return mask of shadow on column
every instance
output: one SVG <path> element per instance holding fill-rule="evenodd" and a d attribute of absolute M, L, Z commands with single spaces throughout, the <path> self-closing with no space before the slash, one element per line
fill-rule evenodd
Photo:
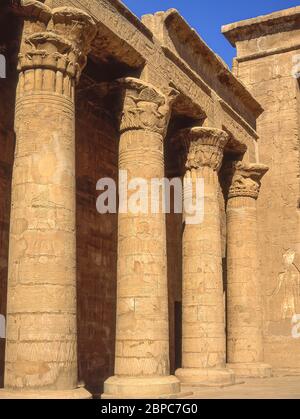
<path fill-rule="evenodd" d="M 117 264 L 117 241 L 118 219 L 117 214 L 98 214 L 96 207 L 96 202 L 100 193 L 96 189 L 97 182 L 102 178 L 112 178 L 118 185 L 118 145 L 119 139 L 118 124 L 108 99 L 103 98 L 95 85 L 129 75 L 138 74 L 138 69 L 134 70 L 128 66 L 119 62 L 114 57 L 99 63 L 95 58 L 89 57 L 88 63 L 81 78 L 77 91 L 76 104 L 76 127 L 77 231 L 77 268 L 78 332 L 78 357 L 79 379 L 94 396 L 98 397 L 103 391 L 103 384 L 105 380 L 114 374 L 115 347 L 116 306 Z"/>
<path fill-rule="evenodd" d="M 228 167 L 235 161 L 242 160 L 247 148 L 245 145 L 234 139 L 232 135 L 226 130 L 229 135 L 229 140 L 225 148 L 223 161 L 221 169 L 219 173 L 220 191 L 221 232 L 222 244 L 222 264 L 223 280 L 224 294 L 225 316 L 225 323 L 226 337 L 227 335 L 227 303 L 226 299 L 227 291 L 227 228 L 226 209 L 228 197 L 228 189 L 231 183 L 231 176 L 230 178 L 231 171 L 228 171 Z M 226 340 L 226 347 L 227 345 L 227 338 Z M 227 353 L 227 346 L 226 348 L 226 355 Z"/>
<path fill-rule="evenodd" d="M 9 14 L 5 8 L 5 3 L 0 6 L 0 53 L 5 57 L 6 65 L 6 78 L 0 78 L 0 314 L 6 316 L 7 294 L 8 257 L 9 239 L 9 231 L 11 195 L 11 186 L 12 170 L 15 142 L 14 121 L 15 99 L 17 80 L 17 55 L 19 51 L 19 42 L 22 29 L 20 22 Z M 0 388 L 4 387 L 5 347 L 5 339 L 0 339 Z"/>
<path fill-rule="evenodd" d="M 100 178 L 109 177 L 117 181 L 117 143 L 116 132 L 108 115 L 81 96 L 77 107 L 76 126 L 77 213 L 77 275 L 78 315 L 78 353 L 79 379 L 93 395 L 103 392 L 103 383 L 106 378 L 113 374 L 114 367 L 115 337 L 116 296 L 117 230 L 117 214 L 99 214 L 96 209 L 96 201 L 99 194 L 96 190 L 96 183 Z"/>
<path fill-rule="evenodd" d="M 171 213 L 166 215 L 167 245 L 167 260 L 168 284 L 169 306 L 169 325 L 170 347 L 170 373 L 174 374 L 176 370 L 181 367 L 182 359 L 182 236 L 184 227 L 182 214 L 174 214 L 174 188 L 171 188 Z M 177 150 L 172 143 L 173 135 L 179 130 L 196 124 L 197 118 L 190 117 L 179 113 L 188 108 L 181 104 L 179 107 L 180 99 L 177 106 L 177 113 L 173 112 L 170 122 L 165 144 L 165 164 L 166 178 L 170 179 L 183 177 L 182 159 Z M 189 110 L 190 114 L 198 114 L 199 110 Z M 199 125 L 202 124 L 203 116 L 199 117 Z M 173 108 L 176 108 L 176 103 Z"/>

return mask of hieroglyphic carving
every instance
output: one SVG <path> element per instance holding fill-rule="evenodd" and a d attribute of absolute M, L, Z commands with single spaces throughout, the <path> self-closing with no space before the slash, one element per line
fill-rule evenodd
<path fill-rule="evenodd" d="M 12 203 L 9 258 L 5 387 L 9 392 L 32 391 L 46 395 L 49 390 L 58 392 L 73 391 L 76 399 L 77 377 L 76 279 L 75 159 L 75 123 L 74 94 L 75 84 L 86 61 L 84 57 L 96 32 L 95 25 L 91 18 L 83 12 L 73 9 L 66 8 L 51 11 L 50 20 L 35 33 L 33 27 L 25 34 L 23 47 L 19 56 L 19 81 L 15 115 L 16 147 L 12 183 Z M 25 1 L 25 17 L 29 27 L 41 14 L 30 16 L 29 11 L 43 10 L 33 1 Z M 84 391 L 84 398 L 90 396 Z"/>
<path fill-rule="evenodd" d="M 161 212 L 134 212 L 128 208 L 119 212 L 118 225 L 117 312 L 115 374 L 104 383 L 105 397 L 125 396 L 132 397 L 142 394 L 150 398 L 158 394 L 177 395 L 180 390 L 179 381 L 170 375 L 169 355 L 168 310 L 166 236 L 165 214 Z M 150 84 L 138 79 L 128 78 L 113 83 L 112 89 L 122 96 L 120 116 L 119 170 L 126 171 L 128 183 L 138 177 L 150 183 L 152 178 L 164 178 L 164 138 L 168 125 L 172 101 L 176 94 L 173 90 L 166 94 L 162 93 Z M 148 200 L 152 192 L 148 190 L 147 194 Z M 159 199 L 162 205 L 162 195 Z"/>
<path fill-rule="evenodd" d="M 235 371 L 238 376 L 267 377 L 271 376 L 271 367 L 263 362 L 263 336 L 262 332 L 263 318 L 263 309 L 261 281 L 257 243 L 257 214 L 256 201 L 259 194 L 262 177 L 268 172 L 268 167 L 260 164 L 248 164 L 239 161 L 231 163 L 227 171 L 227 179 L 229 186 L 228 200 L 226 209 L 227 219 L 227 341 L 227 359 L 230 367 Z"/>
<path fill-rule="evenodd" d="M 279 274 L 276 287 L 271 294 L 272 304 L 277 307 L 276 311 L 279 315 L 280 320 L 291 319 L 296 314 L 300 314 L 300 268 L 296 262 L 296 251 L 289 249 L 283 255 L 283 271 Z M 277 310 L 280 306 L 280 311 Z"/>
<path fill-rule="evenodd" d="M 186 209 L 191 198 L 200 205 L 195 192 L 197 187 L 196 182 L 200 177 L 204 182 L 204 209 L 203 220 L 193 225 L 185 222 L 182 242 L 183 250 L 183 350 L 183 367 L 175 372 L 182 383 L 199 385 L 232 384 L 234 380 L 233 373 L 225 368 L 225 349 L 226 345 L 222 269 L 221 224 L 220 216 L 219 197 L 220 186 L 218 180 L 218 170 L 220 169 L 223 157 L 223 151 L 228 139 L 227 133 L 219 129 L 207 127 L 194 127 L 180 131 L 173 141 L 185 147 L 186 154 L 185 169 L 185 187 L 184 200 Z"/>
<path fill-rule="evenodd" d="M 151 40 L 141 30 L 138 37 L 136 25 L 130 13 L 124 9 L 116 11 L 115 1 L 114 4 L 106 0 L 91 0 L 87 3 L 82 0 L 68 0 L 69 4 L 83 9 L 89 11 L 95 20 L 105 26 L 111 33 L 111 37 L 117 37 L 120 41 L 120 52 L 118 53 L 121 58 L 121 49 L 125 47 L 128 54 L 128 48 L 125 44 L 124 41 L 132 47 L 140 56 L 144 58 L 149 69 L 149 77 L 148 81 L 157 87 L 162 85 L 168 86 L 171 80 L 173 86 L 185 96 L 195 103 L 199 109 L 211 119 L 213 116 L 214 110 L 212 94 L 213 91 L 197 73 L 191 69 L 185 61 L 176 55 L 170 56 L 170 50 L 167 52 L 162 48 L 161 43 L 154 38 Z M 257 139 L 256 131 L 248 132 L 243 126 L 252 125 L 252 121 L 246 120 L 241 116 L 238 119 L 223 109 L 225 125 L 235 136 L 247 144 L 249 151 L 253 156 L 253 141 Z M 63 4 L 61 0 L 53 0 L 54 6 Z M 220 94 L 221 98 L 227 103 L 227 97 L 225 91 L 224 94 Z M 114 40 L 113 45 L 119 44 Z M 143 22 L 147 23 L 147 19 L 143 19 Z M 94 51 L 93 54 L 98 55 Z"/>

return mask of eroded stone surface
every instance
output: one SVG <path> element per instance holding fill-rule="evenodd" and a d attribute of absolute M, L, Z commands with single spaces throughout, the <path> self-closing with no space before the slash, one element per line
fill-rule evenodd
<path fill-rule="evenodd" d="M 268 377 L 271 373 L 296 374 L 300 370 L 299 339 L 292 336 L 292 317 L 300 313 L 299 216 L 299 93 L 297 58 L 299 52 L 299 7 L 225 27 L 223 31 L 238 50 L 232 73 L 175 10 L 144 16 L 141 22 L 118 0 L 22 0 L 20 7 L 5 9 L 0 17 L 0 37 L 11 70 L 6 80 L 0 80 L 0 314 L 8 314 L 5 361 L 3 340 L 0 349 L 0 378 L 5 380 L 0 397 L 29 398 L 90 398 L 82 384 L 94 393 L 105 398 L 180 398 L 189 384 L 197 394 L 197 386 L 226 386 L 234 384 L 236 376 Z M 153 178 L 204 178 L 204 220 L 196 225 L 188 225 L 184 214 L 146 214 L 142 213 L 98 214 L 96 210 L 96 182 L 102 177 L 110 177 L 117 182 L 119 169 L 127 171 L 128 180 L 137 177 L 149 181 Z M 260 384 L 275 396 L 281 380 L 252 381 L 246 388 Z M 244 395 L 243 388 L 233 386 L 221 396 Z M 202 393 L 211 397 L 220 395 L 218 391 Z M 17 147 L 13 158 L 14 130 Z"/>
<path fill-rule="evenodd" d="M 260 195 L 257 202 L 258 214 L 258 250 L 263 290 L 264 334 L 264 359 L 276 369 L 298 369 L 300 365 L 300 340 L 292 337 L 292 318 L 300 312 L 300 288 L 299 246 L 300 240 L 299 194 L 299 163 L 300 159 L 299 136 L 299 78 L 298 80 L 300 47 L 299 38 L 299 16 L 300 6 L 224 27 L 223 31 L 228 38 L 237 48 L 237 55 L 234 65 L 234 72 L 246 85 L 265 109 L 257 122 L 257 129 L 261 140 L 258 148 L 260 161 L 269 166 L 269 171 L 263 180 Z"/>

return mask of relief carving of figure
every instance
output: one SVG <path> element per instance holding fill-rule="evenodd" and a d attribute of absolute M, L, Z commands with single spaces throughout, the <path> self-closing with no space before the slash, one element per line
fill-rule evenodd
<path fill-rule="evenodd" d="M 295 260 L 296 256 L 296 252 L 290 249 L 283 255 L 284 271 L 279 274 L 277 285 L 275 289 L 271 295 L 271 299 L 276 299 L 277 312 L 280 306 L 280 311 L 279 315 L 281 320 L 290 319 L 296 314 L 300 314 L 300 269 Z"/>

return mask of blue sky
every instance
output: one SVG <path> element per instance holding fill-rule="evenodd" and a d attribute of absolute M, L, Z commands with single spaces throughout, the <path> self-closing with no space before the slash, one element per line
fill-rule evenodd
<path fill-rule="evenodd" d="M 122 0 L 136 15 L 140 17 L 144 14 L 151 13 L 172 8 L 177 9 L 193 28 L 195 28 L 208 45 L 226 61 L 231 68 L 232 60 L 235 55 L 235 50 L 224 37 L 220 32 L 221 25 L 253 17 L 296 6 L 300 6 L 300 0 L 208 0 L 204 1 L 198 0 Z"/>

